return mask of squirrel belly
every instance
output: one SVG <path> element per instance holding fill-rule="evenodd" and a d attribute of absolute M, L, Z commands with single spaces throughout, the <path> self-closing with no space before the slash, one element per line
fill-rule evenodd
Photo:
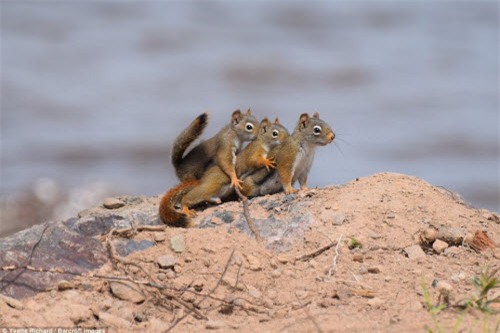
<path fill-rule="evenodd" d="M 162 221 L 166 224 L 170 226 L 179 227 L 188 227 L 193 226 L 189 216 L 175 208 L 179 206 L 183 196 L 196 186 L 200 182 L 197 180 L 190 180 L 181 183 L 164 194 L 160 200 L 159 207 L 159 214 Z"/>

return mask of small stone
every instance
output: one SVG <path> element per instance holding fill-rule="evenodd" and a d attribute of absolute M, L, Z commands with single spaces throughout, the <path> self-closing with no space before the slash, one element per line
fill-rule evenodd
<path fill-rule="evenodd" d="M 426 228 L 422 234 L 422 236 L 423 240 L 428 243 L 431 243 L 435 241 L 437 236 L 437 232 L 435 229 L 431 228 Z"/>
<path fill-rule="evenodd" d="M 392 281 L 392 276 L 385 276 L 384 279 L 385 282 L 389 282 Z"/>
<path fill-rule="evenodd" d="M 270 290 L 267 292 L 267 296 L 271 299 L 275 299 L 278 295 L 276 291 L 274 290 Z"/>
<path fill-rule="evenodd" d="M 164 232 L 156 232 L 153 237 L 156 242 L 164 242 L 166 238 L 166 236 Z"/>
<path fill-rule="evenodd" d="M 425 258 L 426 256 L 424 252 L 419 245 L 412 245 L 412 246 L 405 248 L 404 251 L 408 256 L 409 259 L 411 260 Z"/>
<path fill-rule="evenodd" d="M 172 257 L 174 256 L 166 255 L 164 255 L 157 258 L 157 262 L 161 268 L 170 268 L 174 267 L 177 262 L 176 258 Z"/>
<path fill-rule="evenodd" d="M 449 246 L 448 243 L 445 242 L 438 239 L 437 238 L 434 242 L 432 248 L 433 246 L 434 251 L 438 254 L 440 254 Z"/>
<path fill-rule="evenodd" d="M 173 251 L 177 253 L 182 253 L 185 249 L 185 238 L 183 234 L 179 234 L 174 236 L 170 239 L 170 246 Z"/>
<path fill-rule="evenodd" d="M 103 202 L 103 206 L 108 209 L 116 209 L 125 206 L 125 203 L 122 201 L 116 198 L 105 198 Z"/>
<path fill-rule="evenodd" d="M 110 314 L 105 312 L 99 312 L 98 316 L 100 321 L 102 322 L 103 326 L 111 326 L 118 329 L 130 329 L 131 325 L 132 324 L 128 321 L 124 319 Z"/>
<path fill-rule="evenodd" d="M 287 264 L 289 261 L 288 257 L 285 254 L 281 253 L 277 255 L 276 259 L 282 264 Z"/>
<path fill-rule="evenodd" d="M 364 257 L 362 253 L 360 253 L 356 252 L 355 254 L 354 252 L 352 259 L 353 261 L 362 263 L 364 259 Z"/>
<path fill-rule="evenodd" d="M 393 213 L 389 213 L 385 216 L 389 219 L 395 219 L 396 215 Z"/>
<path fill-rule="evenodd" d="M 499 260 L 500 260 L 500 247 L 492 250 L 493 252 L 493 257 Z"/>
<path fill-rule="evenodd" d="M 145 298 L 144 294 L 143 294 L 138 285 L 130 281 L 111 281 L 110 284 L 111 292 L 118 298 L 122 300 L 129 301 L 136 304 L 144 302 Z"/>
<path fill-rule="evenodd" d="M 70 289 L 74 289 L 75 287 L 75 285 L 74 284 L 70 282 L 65 280 L 61 280 L 58 284 L 57 289 L 60 291 L 62 291 Z"/>
<path fill-rule="evenodd" d="M 181 273 L 182 269 L 181 266 L 177 265 L 176 264 L 173 268 L 173 271 L 178 274 Z"/>
<path fill-rule="evenodd" d="M 369 273 L 376 274 L 380 273 L 381 271 L 380 267 L 376 266 L 371 266 L 373 267 L 369 267 L 368 270 Z"/>
<path fill-rule="evenodd" d="M 260 299 L 262 296 L 262 292 L 260 291 L 256 288 L 252 286 L 248 286 L 248 291 L 249 295 L 256 299 Z"/>
<path fill-rule="evenodd" d="M 281 271 L 277 269 L 275 271 L 274 269 L 271 273 L 271 275 L 273 278 L 277 278 L 281 276 Z"/>
<path fill-rule="evenodd" d="M 205 326 L 206 329 L 210 329 L 215 330 L 221 329 L 225 327 L 225 323 L 223 321 L 217 320 L 208 320 Z"/>
<path fill-rule="evenodd" d="M 134 320 L 137 322 L 141 322 L 145 321 L 146 317 L 144 313 L 142 312 L 138 312 L 134 314 Z"/>
<path fill-rule="evenodd" d="M 279 309 L 274 312 L 274 318 L 281 319 L 282 319 L 286 317 L 288 313 L 286 309 Z"/>
<path fill-rule="evenodd" d="M 262 269 L 261 264 L 258 258 L 252 255 L 247 255 L 247 260 L 250 266 L 250 269 L 254 271 L 258 271 Z"/>
<path fill-rule="evenodd" d="M 159 273 L 157 277 L 159 279 L 157 280 L 164 281 L 167 277 L 165 273 Z"/>
<path fill-rule="evenodd" d="M 457 255 L 461 253 L 461 249 L 459 247 L 455 246 L 450 246 L 444 250 L 444 255 L 452 257 Z"/>
<path fill-rule="evenodd" d="M 175 272 L 173 270 L 170 270 L 166 271 L 166 277 L 169 279 L 174 279 L 176 276 Z"/>
<path fill-rule="evenodd" d="M 78 324 L 87 320 L 93 315 L 92 310 L 87 306 L 82 305 L 78 304 L 70 304 L 69 307 L 69 317 L 71 321 L 73 321 L 74 324 L 79 325 Z"/>
<path fill-rule="evenodd" d="M 272 309 L 274 306 L 274 302 L 270 299 L 264 299 L 262 305 L 263 303 L 263 306 L 269 309 Z"/>
<path fill-rule="evenodd" d="M 366 266 L 365 265 L 361 265 L 359 269 L 359 274 L 362 274 L 363 275 L 368 273 L 368 270 Z"/>
<path fill-rule="evenodd" d="M 345 221 L 346 223 L 346 217 L 344 213 L 340 212 L 337 212 L 333 217 L 332 224 L 335 225 L 342 225 Z"/>
<path fill-rule="evenodd" d="M 382 236 L 382 235 L 373 231 L 369 231 L 368 234 L 369 237 L 376 240 L 376 239 L 380 239 Z"/>

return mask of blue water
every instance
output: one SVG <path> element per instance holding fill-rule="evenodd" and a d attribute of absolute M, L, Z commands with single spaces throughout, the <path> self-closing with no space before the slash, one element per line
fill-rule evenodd
<path fill-rule="evenodd" d="M 202 111 L 209 111 L 211 115 L 206 137 L 225 124 L 233 110 L 251 108 L 258 117 L 278 117 L 291 130 L 300 113 L 317 111 L 338 132 L 337 144 L 319 148 L 309 179 L 310 187 L 343 183 L 351 179 L 385 171 L 411 174 L 458 192 L 473 205 L 499 211 L 499 4 L 495 2 L 223 2 L 124 2 L 106 1 L 88 2 L 2 1 L 1 6 L 1 192 L 5 196 L 20 193 L 41 176 L 52 178 L 69 188 L 97 180 L 107 182 L 124 194 L 159 194 L 176 182 L 169 158 L 171 143 L 180 130 Z"/>

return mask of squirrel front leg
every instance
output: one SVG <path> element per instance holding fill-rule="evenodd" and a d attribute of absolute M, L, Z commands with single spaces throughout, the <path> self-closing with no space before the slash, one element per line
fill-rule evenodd
<path fill-rule="evenodd" d="M 285 193 L 288 194 L 295 193 L 299 191 L 295 189 L 292 186 L 292 166 L 287 164 L 282 165 L 278 165 L 277 172 L 283 187 Z"/>
<path fill-rule="evenodd" d="M 226 151 L 222 151 L 217 155 L 216 160 L 217 163 L 223 172 L 230 178 L 231 182 L 231 188 L 236 186 L 240 189 L 242 189 L 241 182 L 242 182 L 237 176 L 235 169 L 236 154 L 233 149 L 227 149 Z"/>
<path fill-rule="evenodd" d="M 300 189 L 303 190 L 307 190 L 307 184 L 306 186 L 307 180 L 307 174 L 304 175 L 298 178 L 299 183 L 300 185 Z"/>

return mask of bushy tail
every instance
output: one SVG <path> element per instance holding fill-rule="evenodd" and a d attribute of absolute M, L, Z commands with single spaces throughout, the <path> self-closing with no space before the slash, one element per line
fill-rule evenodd
<path fill-rule="evenodd" d="M 159 214 L 161 218 L 164 223 L 170 226 L 181 227 L 191 227 L 191 220 L 175 206 L 178 206 L 180 209 L 181 201 L 182 197 L 188 193 L 191 189 L 200 182 L 197 180 L 190 180 L 181 183 L 164 194 L 160 201 L 159 208 Z"/>
<path fill-rule="evenodd" d="M 172 163 L 175 169 L 179 167 L 182 161 L 184 153 L 191 143 L 199 137 L 208 123 L 208 113 L 203 113 L 196 118 L 192 122 L 176 139 L 174 143 L 171 157 L 172 159 Z"/>

